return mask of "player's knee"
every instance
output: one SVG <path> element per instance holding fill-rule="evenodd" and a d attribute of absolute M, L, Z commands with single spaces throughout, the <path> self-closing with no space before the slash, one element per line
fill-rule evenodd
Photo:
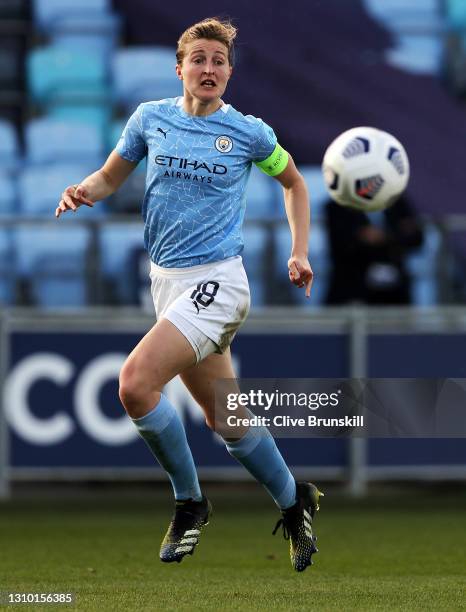
<path fill-rule="evenodd" d="M 149 410 L 155 406 L 159 399 L 164 384 L 153 368 L 149 373 L 130 360 L 124 364 L 120 373 L 119 382 L 119 397 L 128 415 L 133 418 L 138 418 L 145 415 Z"/>
<path fill-rule="evenodd" d="M 149 391 L 145 382 L 137 374 L 131 366 L 124 366 L 120 372 L 119 385 L 119 396 L 123 405 L 130 416 L 134 409 L 146 402 Z"/>
<path fill-rule="evenodd" d="M 126 383 L 122 384 L 120 382 L 119 393 L 120 400 L 128 414 L 131 416 L 134 410 L 134 407 L 141 403 L 141 396 L 137 389 L 129 384 Z"/>

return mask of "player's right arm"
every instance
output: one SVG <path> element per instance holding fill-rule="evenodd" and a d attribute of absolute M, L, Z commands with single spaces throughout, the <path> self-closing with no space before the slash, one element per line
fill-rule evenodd
<path fill-rule="evenodd" d="M 68 210 L 76 211 L 82 205 L 93 207 L 96 201 L 104 199 L 113 194 L 127 178 L 137 165 L 138 162 L 132 162 L 124 159 L 114 150 L 110 155 L 102 168 L 87 177 L 80 184 L 68 186 L 62 194 L 61 199 L 55 213 L 56 218 Z"/>

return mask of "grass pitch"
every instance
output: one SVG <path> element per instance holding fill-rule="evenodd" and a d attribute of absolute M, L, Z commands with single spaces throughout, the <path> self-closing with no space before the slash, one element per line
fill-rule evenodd
<path fill-rule="evenodd" d="M 191 610 L 317 610 L 402 610 L 411 611 L 466 610 L 466 490 L 444 492 L 423 490 L 392 493 L 386 490 L 361 502 L 350 501 L 327 490 L 315 523 L 320 553 L 314 557 L 315 565 L 299 575 L 291 569 L 286 541 L 270 534 L 280 515 L 261 488 L 230 486 L 220 489 L 205 487 L 214 504 L 214 513 L 193 556 L 185 558 L 181 564 L 162 564 L 158 559 L 158 548 L 171 516 L 168 487 L 161 495 L 150 488 L 121 492 L 98 490 L 95 494 L 43 496 L 38 499 L 21 497 L 0 507 L 0 591 L 60 593 L 73 592 L 77 596 L 75 605 L 0 606 L 4 609 L 39 610 L 61 609 L 90 611 Z"/>

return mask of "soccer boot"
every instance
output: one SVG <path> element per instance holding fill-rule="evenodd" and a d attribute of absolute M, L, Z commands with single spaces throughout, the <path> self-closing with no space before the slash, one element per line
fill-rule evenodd
<path fill-rule="evenodd" d="M 312 565 L 312 555 L 318 551 L 316 544 L 317 538 L 314 534 L 313 529 L 313 521 L 316 511 L 319 510 L 319 498 L 324 495 L 312 483 L 296 482 L 296 492 L 297 502 L 291 507 L 282 511 L 282 517 L 277 523 L 273 532 L 274 536 L 281 525 L 283 529 L 283 535 L 286 540 L 290 540 L 290 556 L 292 565 L 295 570 L 299 572 L 304 571 L 308 565 Z"/>
<path fill-rule="evenodd" d="M 210 502 L 204 495 L 201 501 L 195 501 L 191 499 L 185 500 L 176 500 L 175 511 L 167 532 L 162 542 L 160 550 L 160 559 L 164 562 L 181 562 L 184 556 L 188 554 L 192 555 L 195 547 L 199 542 L 201 530 L 204 525 L 207 525 L 212 511 L 212 507 Z"/>

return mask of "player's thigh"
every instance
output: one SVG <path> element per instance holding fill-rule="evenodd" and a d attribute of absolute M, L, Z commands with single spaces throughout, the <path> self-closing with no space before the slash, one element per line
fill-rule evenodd
<path fill-rule="evenodd" d="M 186 369 L 180 375 L 183 382 L 189 390 L 191 394 L 207 415 L 213 413 L 215 405 L 215 381 L 219 379 L 235 379 L 235 374 L 232 363 L 230 349 L 228 348 L 223 354 L 213 353 L 205 358 L 197 364 Z"/>
<path fill-rule="evenodd" d="M 237 427 L 233 429 L 227 425 L 226 420 L 229 413 L 227 408 L 226 397 L 227 393 L 239 393 L 239 388 L 236 381 L 236 377 L 232 363 L 230 347 L 222 354 L 213 353 L 194 366 L 188 368 L 179 374 L 181 379 L 205 414 L 207 424 L 225 438 L 233 438 L 244 436 L 245 430 Z M 240 408 L 238 416 L 247 416 L 247 411 Z M 216 382 L 222 380 L 221 387 L 216 387 Z"/>
<path fill-rule="evenodd" d="M 143 395 L 148 392 L 161 391 L 164 385 L 178 374 L 196 363 L 196 355 L 194 349 L 184 335 L 179 331 L 175 325 L 163 317 L 142 339 L 129 355 L 123 366 L 120 376 L 120 387 L 128 388 L 131 393 L 137 392 Z"/>

